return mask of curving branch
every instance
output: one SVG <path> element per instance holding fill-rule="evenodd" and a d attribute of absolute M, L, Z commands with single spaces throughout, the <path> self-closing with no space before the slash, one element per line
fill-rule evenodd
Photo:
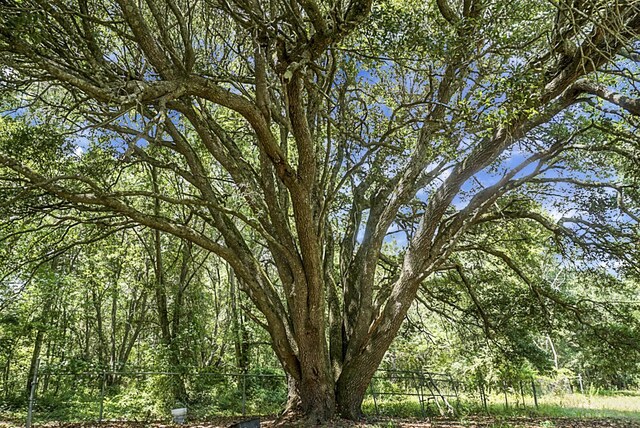
<path fill-rule="evenodd" d="M 640 117 L 640 98 L 633 98 L 617 92 L 610 89 L 604 85 L 584 79 L 583 79 L 571 85 L 570 89 L 580 93 L 594 95 L 615 105 L 623 109 L 634 116 Z"/>

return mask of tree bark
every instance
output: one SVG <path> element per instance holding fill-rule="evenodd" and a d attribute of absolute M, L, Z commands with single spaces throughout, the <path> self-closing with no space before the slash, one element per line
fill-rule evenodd
<path fill-rule="evenodd" d="M 160 231 L 155 230 L 153 234 L 154 249 L 155 287 L 156 309 L 161 332 L 161 340 L 167 353 L 168 362 L 172 370 L 178 369 L 181 364 L 179 352 L 175 338 L 176 331 L 172 332 L 169 317 L 166 289 L 165 270 Z M 171 375 L 172 380 L 171 384 L 173 397 L 177 401 L 186 402 L 188 397 L 184 380 L 181 374 Z M 155 194 L 159 193 L 158 177 L 156 169 L 152 167 L 151 172 L 152 184 Z M 157 196 L 154 200 L 154 212 L 156 216 L 160 215 L 160 202 Z"/>
<path fill-rule="evenodd" d="M 237 368 L 242 372 L 246 372 L 249 368 L 249 359 L 247 339 L 248 333 L 246 330 L 244 323 L 244 318 L 239 309 L 236 279 L 232 269 L 228 269 L 229 289 L 229 294 L 231 310 L 231 328 L 233 337 L 236 365 Z"/>
<path fill-rule="evenodd" d="M 336 391 L 336 400 L 337 412 L 341 417 L 352 420 L 357 420 L 362 416 L 362 412 L 361 408 L 366 392 L 368 386 L 375 372 L 375 368 L 371 374 L 360 372 L 356 369 L 343 372 L 337 384 Z"/>
<path fill-rule="evenodd" d="M 38 358 L 39 359 L 41 348 L 43 343 L 44 335 L 44 328 L 40 327 L 37 331 L 29 369 L 27 381 L 25 391 L 26 397 L 30 397 L 29 396 L 34 375 L 36 368 Z"/>
<path fill-rule="evenodd" d="M 300 381 L 289 375 L 287 378 L 288 388 L 288 398 L 285 409 L 281 418 L 280 422 L 284 425 L 295 422 L 300 423 L 306 426 L 313 426 L 318 425 L 330 419 L 335 415 L 336 403 L 335 399 L 333 378 L 330 376 L 318 376 L 311 370 L 304 370 L 308 373 Z"/>

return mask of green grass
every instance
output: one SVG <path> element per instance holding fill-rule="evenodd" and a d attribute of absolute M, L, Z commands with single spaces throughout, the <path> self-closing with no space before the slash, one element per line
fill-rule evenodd
<path fill-rule="evenodd" d="M 503 399 L 494 396 L 489 405 L 489 413 L 493 415 L 518 415 L 557 418 L 559 417 L 578 418 L 620 418 L 640 421 L 640 396 L 636 393 L 631 392 L 626 395 L 594 395 L 572 394 L 546 395 L 538 398 L 538 408 L 534 406 L 532 397 L 525 397 L 526 405 L 517 407 L 512 404 L 508 409 L 505 408 Z"/>
<path fill-rule="evenodd" d="M 636 421 L 640 421 L 640 398 L 636 396 L 585 396 L 578 394 L 571 394 L 554 399 L 544 398 L 537 409 L 532 409 L 531 412 L 536 415 L 554 417 L 591 418 L 622 418 Z"/>
<path fill-rule="evenodd" d="M 509 426 L 500 423 L 508 423 L 508 418 L 529 417 L 540 419 L 572 418 L 576 419 L 591 418 L 622 419 L 640 423 L 640 392 L 629 391 L 624 393 L 607 393 L 595 395 L 569 394 L 539 396 L 537 409 L 533 403 L 533 397 L 526 395 L 524 407 L 521 398 L 517 402 L 515 396 L 509 396 L 509 407 L 504 406 L 504 396 L 500 395 L 491 396 L 488 405 L 488 416 L 495 418 L 496 428 Z M 104 398 L 104 419 L 140 420 L 168 418 L 168 411 L 148 393 L 124 394 Z M 53 400 L 39 400 L 34 416 L 36 421 L 69 420 L 96 420 L 98 413 L 98 403 L 93 396 L 94 401 L 70 400 L 61 405 Z M 372 417 L 407 418 L 423 419 L 423 410 L 417 397 L 395 396 L 377 396 L 377 412 L 372 397 L 368 397 L 363 404 L 364 414 Z M 190 404 L 190 415 L 196 419 L 201 420 L 214 416 L 235 415 L 241 414 L 241 396 L 235 391 L 229 391 L 225 394 L 218 392 L 215 397 L 201 397 L 202 402 Z M 273 414 L 279 411 L 285 396 L 272 393 L 267 396 L 263 396 L 254 392 L 247 398 L 246 409 L 248 414 Z M 462 422 L 467 418 L 483 417 L 487 414 L 477 401 L 463 399 L 456 403 L 453 399 L 450 403 L 456 410 L 456 415 L 449 415 Z M 25 415 L 22 406 L 10 409 L 0 405 L 0 420 L 24 420 Z M 424 409 L 427 416 L 440 416 L 438 408 L 431 400 Z M 394 422 L 390 422 L 382 427 L 392 426 Z"/>
<path fill-rule="evenodd" d="M 547 395 L 538 398 L 538 408 L 535 407 L 533 397 L 525 397 L 525 406 L 522 405 L 522 398 L 517 402 L 514 396 L 509 398 L 509 407 L 505 407 L 504 396 L 500 395 L 490 397 L 487 410 L 489 415 L 497 417 L 517 417 L 521 416 L 545 418 L 603 418 L 632 420 L 640 423 L 640 392 L 628 392 L 624 394 L 590 395 L 575 394 Z M 368 397 L 363 404 L 363 410 L 365 414 L 373 416 L 389 416 L 409 418 L 422 418 L 422 409 L 417 397 L 398 397 L 376 397 L 377 410 L 372 398 Z M 484 409 L 476 402 L 463 399 L 458 403 L 454 401 L 449 402 L 456 410 L 458 417 L 486 414 Z M 425 408 L 427 416 L 437 416 L 441 413 L 432 401 Z"/>

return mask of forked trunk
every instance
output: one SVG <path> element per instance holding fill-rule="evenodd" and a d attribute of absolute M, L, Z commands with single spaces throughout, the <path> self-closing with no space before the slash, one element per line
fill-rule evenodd
<path fill-rule="evenodd" d="M 338 413 L 346 419 L 357 420 L 361 415 L 361 406 L 368 387 L 386 352 L 390 346 L 400 327 L 417 290 L 419 282 L 412 278 L 406 279 L 399 279 L 403 282 L 396 289 L 405 290 L 403 294 L 396 293 L 390 297 L 391 304 L 385 306 L 381 315 L 386 318 L 374 334 L 369 337 L 359 352 L 353 353 L 351 357 L 343 366 L 342 371 L 336 383 L 336 400 Z"/>
<path fill-rule="evenodd" d="M 288 375 L 288 401 L 280 421 L 282 426 L 313 426 L 323 423 L 337 415 L 345 419 L 356 420 L 362 416 L 361 407 L 369 383 L 375 372 L 377 365 L 374 359 L 368 359 L 350 367 L 343 371 L 337 383 L 333 379 L 330 373 L 326 376 L 317 376 L 317 370 L 308 370 L 307 373 L 312 376 L 304 376 L 300 381 Z"/>

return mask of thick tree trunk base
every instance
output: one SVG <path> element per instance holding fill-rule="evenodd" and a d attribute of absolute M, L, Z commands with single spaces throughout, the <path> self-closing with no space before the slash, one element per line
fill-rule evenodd
<path fill-rule="evenodd" d="M 365 367 L 357 370 L 352 369 L 348 372 L 344 371 L 336 386 L 336 409 L 339 416 L 345 419 L 356 421 L 362 418 L 363 414 L 361 408 L 365 396 L 366 390 L 373 375 L 372 371 L 365 372 Z"/>
<path fill-rule="evenodd" d="M 306 413 L 299 408 L 288 408 L 277 418 L 274 424 L 275 427 L 310 427 L 323 425 L 330 421 L 333 417 L 327 417 L 325 412 L 316 412 Z"/>
<path fill-rule="evenodd" d="M 335 402 L 332 391 L 322 391 L 323 388 L 307 388 L 303 393 L 294 378 L 289 377 L 288 382 L 288 400 L 284 410 L 280 416 L 276 421 L 276 426 L 301 426 L 319 426 L 331 420 L 335 414 Z"/>
<path fill-rule="evenodd" d="M 315 427 L 321 426 L 324 427 L 330 427 L 334 426 L 338 427 L 347 426 L 356 426 L 352 423 L 357 422 L 363 423 L 366 419 L 362 418 L 355 420 L 338 417 L 337 416 L 320 423 L 315 423 L 304 417 L 298 419 L 294 418 L 289 419 L 287 418 L 280 418 L 275 421 L 272 426 L 276 428 L 285 428 L 292 427 L 296 428 Z"/>
<path fill-rule="evenodd" d="M 361 408 L 362 401 L 358 400 L 351 400 L 342 398 L 338 400 L 337 411 L 338 415 L 342 418 L 354 421 L 360 420 L 363 416 Z"/>

